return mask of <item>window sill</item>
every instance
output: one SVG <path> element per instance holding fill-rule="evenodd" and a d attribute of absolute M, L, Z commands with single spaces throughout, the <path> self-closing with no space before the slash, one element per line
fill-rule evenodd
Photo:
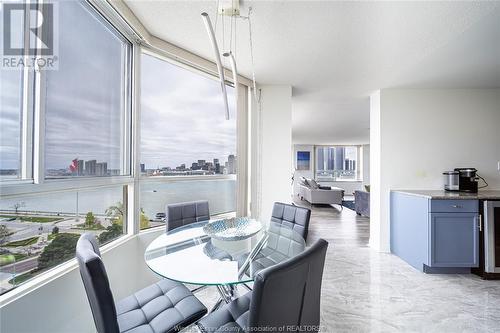
<path fill-rule="evenodd" d="M 5 294 L 0 296 L 0 309 L 5 306 L 38 289 L 75 269 L 79 267 L 76 258 L 70 260 L 55 267 L 44 273 L 31 279 L 10 291 L 6 292 Z M 100 248 L 101 253 L 105 253 L 133 239 L 137 235 L 124 235 Z"/>

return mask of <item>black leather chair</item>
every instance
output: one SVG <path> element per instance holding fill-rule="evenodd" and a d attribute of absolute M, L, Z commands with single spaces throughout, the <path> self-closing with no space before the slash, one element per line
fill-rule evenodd
<path fill-rule="evenodd" d="M 328 244 L 325 240 L 320 239 L 308 249 L 295 257 L 276 265 L 260 271 L 255 277 L 253 291 L 240 297 L 216 311 L 201 319 L 197 325 L 203 333 L 221 332 L 303 332 L 319 331 L 320 317 L 320 304 L 321 286 L 324 264 Z"/>
<path fill-rule="evenodd" d="M 167 232 L 174 229 L 185 225 L 210 219 L 209 206 L 208 201 L 204 200 L 199 201 L 187 202 L 182 203 L 170 204 L 166 206 Z"/>
<path fill-rule="evenodd" d="M 291 228 L 298 233 L 307 241 L 308 230 L 311 213 L 311 210 L 307 208 L 292 205 L 276 202 L 274 204 L 271 218 L 271 222 L 279 223 Z"/>
<path fill-rule="evenodd" d="M 76 255 L 79 263 L 80 271 L 95 322 L 97 333 L 117 333 L 121 332 L 136 333 L 147 333 L 176 332 L 195 322 L 206 314 L 207 309 L 185 286 L 180 283 L 165 279 L 141 290 L 115 304 L 104 265 L 101 259 L 98 245 L 95 238 L 92 234 L 86 233 L 81 236 L 76 247 Z"/>

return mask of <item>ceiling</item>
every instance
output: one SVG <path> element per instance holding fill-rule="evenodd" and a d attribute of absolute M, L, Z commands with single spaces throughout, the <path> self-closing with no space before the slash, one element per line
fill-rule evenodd
<path fill-rule="evenodd" d="M 293 129 L 292 134 L 294 143 L 335 144 L 355 144 L 369 142 L 369 95 L 380 88 L 473 88 L 500 87 L 500 2 L 349 2 L 327 1 L 241 1 L 242 15 L 252 6 L 252 31 L 256 80 L 261 84 L 285 84 L 293 86 L 292 111 Z M 215 22 L 216 1 L 125 1 L 151 34 L 206 58 L 213 59 L 211 47 L 200 14 L 205 10 Z M 238 19 L 236 29 L 236 58 L 240 73 L 251 78 L 251 61 L 249 45 L 248 21 Z M 226 47 L 229 42 L 229 21 L 225 20 Z M 222 39 L 222 22 L 219 17 L 217 36 Z"/>

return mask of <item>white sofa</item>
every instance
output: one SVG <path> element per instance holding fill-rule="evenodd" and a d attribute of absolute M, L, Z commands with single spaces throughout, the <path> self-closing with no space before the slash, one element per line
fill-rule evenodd
<path fill-rule="evenodd" d="M 344 194 L 344 190 L 340 188 L 334 187 L 321 186 L 313 180 L 304 178 L 299 181 L 299 192 L 298 194 L 301 200 L 305 200 L 312 204 L 330 204 L 339 205 L 343 208 L 342 206 Z"/>

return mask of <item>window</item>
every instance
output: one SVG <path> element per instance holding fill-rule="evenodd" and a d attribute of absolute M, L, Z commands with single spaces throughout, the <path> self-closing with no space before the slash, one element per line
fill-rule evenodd
<path fill-rule="evenodd" d="M 1 66 L 0 71 L 0 180 L 12 180 L 19 179 L 21 174 L 21 131 L 22 125 L 23 71 L 22 67 L 12 68 Z M 19 20 L 11 23 L 12 30 L 10 37 L 12 42 L 18 45 L 22 45 L 24 36 L 23 31 L 23 20 L 22 16 L 13 15 L 12 20 Z M 4 27 L 3 14 L 0 10 L 0 26 Z M 3 45 L 4 32 L 0 34 L 0 44 Z"/>
<path fill-rule="evenodd" d="M 84 176 L 88 177 L 121 175 L 129 174 L 129 164 L 127 160 L 127 147 L 129 140 L 123 140 L 127 135 L 129 120 L 129 91 L 128 87 L 130 43 L 123 38 L 115 29 L 84 2 L 74 1 L 59 1 L 59 55 L 58 70 L 46 70 L 45 133 L 45 177 L 65 177 Z"/>
<path fill-rule="evenodd" d="M 44 179 L 43 175 L 34 181 L 11 184 L 7 181 L 0 183 L 0 295 L 26 281 L 74 257 L 76 241 L 83 232 L 92 232 L 102 246 L 126 233 L 126 216 L 129 188 L 133 181 L 131 177 L 93 179 L 98 176 L 130 175 L 131 110 L 130 106 L 131 68 L 131 44 L 86 1 L 56 1 L 59 28 L 53 38 L 58 38 L 58 65 L 55 69 L 25 72 L 23 68 L 2 68 L 0 80 L 0 180 L 31 178 L 31 170 L 45 170 L 45 178 L 77 178 L 62 182 Z M 40 113 L 42 132 L 35 131 L 34 110 Z M 20 32 L 12 31 L 10 35 L 21 40 L 24 22 L 19 23 Z M 32 149 L 31 141 L 36 142 L 38 149 Z"/>
<path fill-rule="evenodd" d="M 143 54 L 141 65 L 141 172 L 145 178 L 141 185 L 141 208 L 152 226 L 164 223 L 165 204 L 197 200 L 208 200 L 211 215 L 236 211 L 236 167 L 237 163 L 236 148 L 236 112 L 234 88 L 227 86 L 230 109 L 230 120 L 225 120 L 219 81 L 213 78 L 195 71 L 186 69 L 147 54 Z"/>
<path fill-rule="evenodd" d="M 81 234 L 87 231 L 95 234 L 101 245 L 107 243 L 123 234 L 125 229 L 124 212 L 124 187 L 120 186 L 99 189 L 64 192 L 39 195 L 29 195 L 0 200 L 0 278 L 2 282 L 0 293 L 8 291 L 21 283 L 74 257 L 76 242 Z"/>
<path fill-rule="evenodd" d="M 359 156 L 360 146 L 320 146 L 316 148 L 316 179 L 319 181 L 355 181 L 360 180 L 360 169 L 358 156 Z"/>

